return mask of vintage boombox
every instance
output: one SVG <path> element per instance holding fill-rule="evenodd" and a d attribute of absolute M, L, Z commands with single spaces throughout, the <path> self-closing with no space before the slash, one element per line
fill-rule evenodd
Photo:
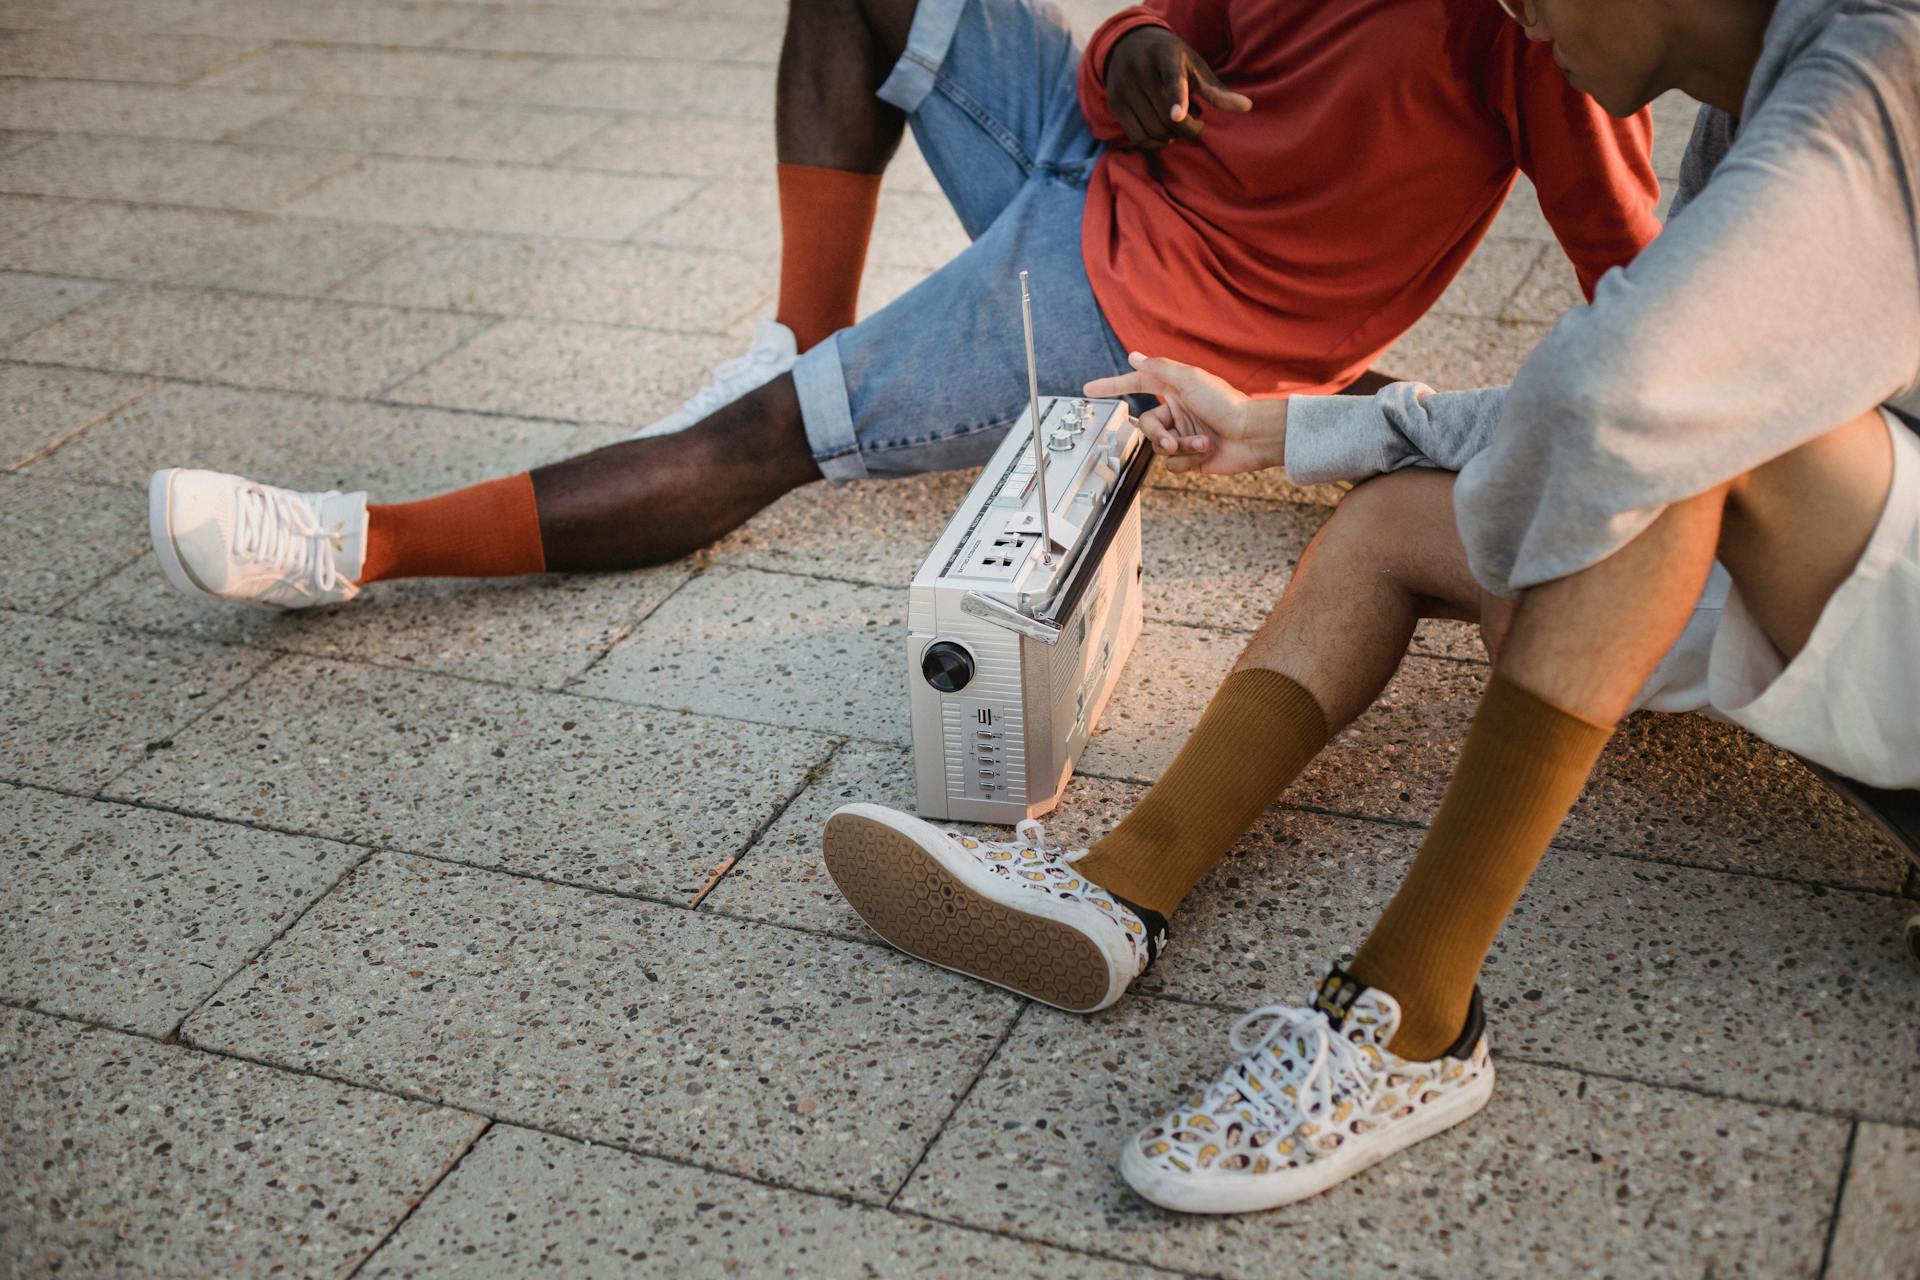
<path fill-rule="evenodd" d="M 1029 320 L 1030 408 L 1006 436 L 911 583 L 907 662 L 919 814 L 929 818 L 1010 824 L 1045 813 L 1056 805 L 1141 630 L 1141 532 L 1137 494 L 1151 460 L 1151 449 L 1122 401 L 1036 395 Z"/>

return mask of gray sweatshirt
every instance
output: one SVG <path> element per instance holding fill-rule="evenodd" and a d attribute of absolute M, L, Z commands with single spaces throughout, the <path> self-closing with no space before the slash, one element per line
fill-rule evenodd
<path fill-rule="evenodd" d="M 1920 425 L 1920 0 L 1778 0 L 1739 119 L 1703 107 L 1686 152 L 1672 213 L 1661 235 L 1630 264 L 1601 278 L 1592 303 L 1569 311 L 1528 359 L 1510 387 L 1445 393 L 1414 383 L 1393 384 L 1372 398 L 1296 397 L 1290 404 L 1285 468 L 1295 482 L 1354 480 L 1416 464 L 1459 471 L 1455 513 L 1476 579 L 1501 596 L 1585 569 L 1632 539 L 1669 503 L 1697 495 L 1881 405 Z"/>

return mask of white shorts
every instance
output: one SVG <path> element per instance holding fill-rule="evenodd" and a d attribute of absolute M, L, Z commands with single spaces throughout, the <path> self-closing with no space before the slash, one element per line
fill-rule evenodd
<path fill-rule="evenodd" d="M 1920 787 L 1920 435 L 1883 409 L 1893 448 L 1893 481 L 1879 521 L 1854 570 L 1830 598 L 1804 648 L 1785 663 L 1751 614 L 1725 570 L 1716 563 L 1686 630 L 1635 700 L 1634 710 L 1702 711 L 1745 727 L 1767 741 L 1846 776 L 1883 788 Z"/>

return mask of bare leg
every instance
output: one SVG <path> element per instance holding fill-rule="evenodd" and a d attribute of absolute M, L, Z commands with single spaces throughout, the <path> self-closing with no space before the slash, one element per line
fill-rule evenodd
<path fill-rule="evenodd" d="M 675 560 L 716 540 L 792 489 L 821 476 L 808 446 L 792 376 L 784 374 L 681 433 L 620 443 L 531 472 L 547 569 L 559 572 L 631 569 Z"/>
<path fill-rule="evenodd" d="M 776 112 L 776 154 L 780 163 L 867 173 L 881 173 L 898 147 L 905 125 L 904 113 L 874 96 L 906 45 L 916 0 L 793 0 L 778 69 Z"/>
<path fill-rule="evenodd" d="M 1283 597 L 1235 665 L 1237 670 L 1258 666 L 1280 672 L 1309 690 L 1321 707 L 1330 733 L 1337 733 L 1368 708 L 1394 674 L 1410 643 L 1416 621 L 1424 617 L 1476 619 L 1479 594 L 1455 525 L 1452 506 L 1453 474 L 1428 470 L 1408 470 L 1368 481 L 1348 494 L 1303 555 Z"/>

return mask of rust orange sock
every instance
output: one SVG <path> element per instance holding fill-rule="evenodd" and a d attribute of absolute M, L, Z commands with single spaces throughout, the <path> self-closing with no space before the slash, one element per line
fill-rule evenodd
<path fill-rule="evenodd" d="M 544 572 L 545 559 L 531 476 L 525 472 L 416 502 L 369 505 L 366 551 L 360 584 L 396 578 L 516 576 Z"/>
<path fill-rule="evenodd" d="M 779 296 L 776 318 L 794 332 L 798 349 L 804 351 L 853 322 L 881 184 L 881 175 L 780 163 L 777 172 L 782 240 Z"/>

